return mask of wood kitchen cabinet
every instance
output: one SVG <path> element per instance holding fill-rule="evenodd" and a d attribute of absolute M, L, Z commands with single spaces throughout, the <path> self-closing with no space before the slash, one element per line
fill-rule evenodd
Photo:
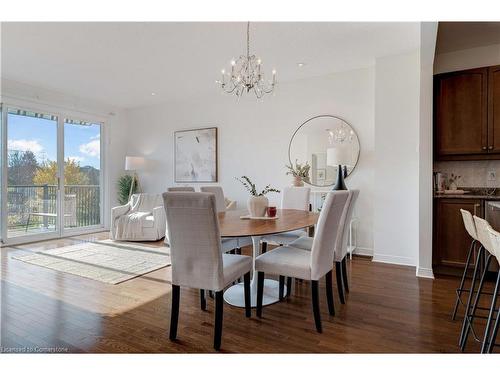
<path fill-rule="evenodd" d="M 500 153 L 500 65 L 498 66 L 489 67 L 488 78 L 488 134 L 491 139 L 490 143 L 494 152 Z"/>
<path fill-rule="evenodd" d="M 462 272 L 465 265 L 468 251 L 472 240 L 465 229 L 460 209 L 467 210 L 480 217 L 484 217 L 483 206 L 483 201 L 479 199 L 470 199 L 436 198 L 434 202 L 434 235 L 433 264 L 434 272 L 439 273 L 447 273 Z"/>
<path fill-rule="evenodd" d="M 435 153 L 437 159 L 452 160 L 458 155 L 487 155 L 489 150 L 488 135 L 488 67 L 441 74 L 434 77 L 434 118 L 435 140 Z"/>

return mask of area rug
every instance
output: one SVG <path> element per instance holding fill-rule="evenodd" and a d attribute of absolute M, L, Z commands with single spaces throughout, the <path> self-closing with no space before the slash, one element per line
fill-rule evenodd
<path fill-rule="evenodd" d="M 94 242 L 84 242 L 77 244 L 43 251 L 27 255 L 15 256 L 13 258 L 24 262 L 91 279 L 110 284 L 117 284 L 167 266 L 171 264 L 168 247 L 160 247 L 128 242 L 117 242 L 109 240 Z"/>

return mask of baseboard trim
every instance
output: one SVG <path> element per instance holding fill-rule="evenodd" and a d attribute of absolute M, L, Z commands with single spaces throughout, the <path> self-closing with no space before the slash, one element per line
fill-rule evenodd
<path fill-rule="evenodd" d="M 357 255 L 371 257 L 373 256 L 373 249 L 369 248 L 361 247 L 356 247 L 354 251 L 353 250 L 353 255 Z"/>
<path fill-rule="evenodd" d="M 376 262 L 392 264 L 408 266 L 412 266 L 415 267 L 415 263 L 413 259 L 408 257 L 394 256 L 393 255 L 379 254 L 374 253 L 372 261 Z"/>
<path fill-rule="evenodd" d="M 416 272 L 416 276 L 421 278 L 425 278 L 434 279 L 434 277 L 433 270 L 428 268 L 417 267 Z"/>

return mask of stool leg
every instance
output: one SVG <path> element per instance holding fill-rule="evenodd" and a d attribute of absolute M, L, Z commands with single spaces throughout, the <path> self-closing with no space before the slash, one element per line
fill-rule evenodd
<path fill-rule="evenodd" d="M 491 324 L 493 319 L 494 312 L 496 305 L 498 294 L 500 282 L 500 272 L 498 272 L 497 279 L 492 300 L 489 314 L 485 331 L 482 345 L 481 349 L 481 353 L 490 352 L 490 349 L 492 349 L 496 339 L 496 331 L 498 330 L 498 326 L 499 318 L 500 314 L 497 313 L 497 317 L 495 323 L 490 342 L 488 341 L 490 333 Z"/>
<path fill-rule="evenodd" d="M 473 276 L 471 282 L 468 298 L 461 331 L 459 340 L 459 344 L 461 347 L 465 331 L 466 324 L 469 314 L 473 295 L 475 287 L 476 279 L 478 274 L 479 264 L 482 252 L 485 251 L 481 244 L 478 250 L 477 256 L 476 256 L 474 269 Z"/>
<path fill-rule="evenodd" d="M 461 350 L 464 351 L 466 346 L 469 333 L 473 325 L 473 322 L 475 315 L 479 302 L 484 283 L 484 282 L 492 255 L 488 254 L 487 260 L 486 260 L 478 289 L 472 308 L 470 319 L 470 322 L 467 318 L 466 323 L 466 329 L 461 346 Z"/>
<path fill-rule="evenodd" d="M 465 282 L 466 277 L 473 251 L 476 241 L 477 240 L 473 240 L 469 249 L 468 253 L 465 267 L 458 290 L 458 295 L 457 295 L 455 304 L 454 309 L 452 315 L 452 320 L 455 320 L 457 312 L 461 297 L 462 292 Z"/>

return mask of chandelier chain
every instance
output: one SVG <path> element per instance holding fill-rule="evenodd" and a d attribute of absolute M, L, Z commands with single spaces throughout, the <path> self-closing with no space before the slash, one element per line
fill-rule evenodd
<path fill-rule="evenodd" d="M 247 22 L 247 57 L 251 56 L 250 55 L 250 31 L 249 33 L 250 27 L 250 22 Z"/>

